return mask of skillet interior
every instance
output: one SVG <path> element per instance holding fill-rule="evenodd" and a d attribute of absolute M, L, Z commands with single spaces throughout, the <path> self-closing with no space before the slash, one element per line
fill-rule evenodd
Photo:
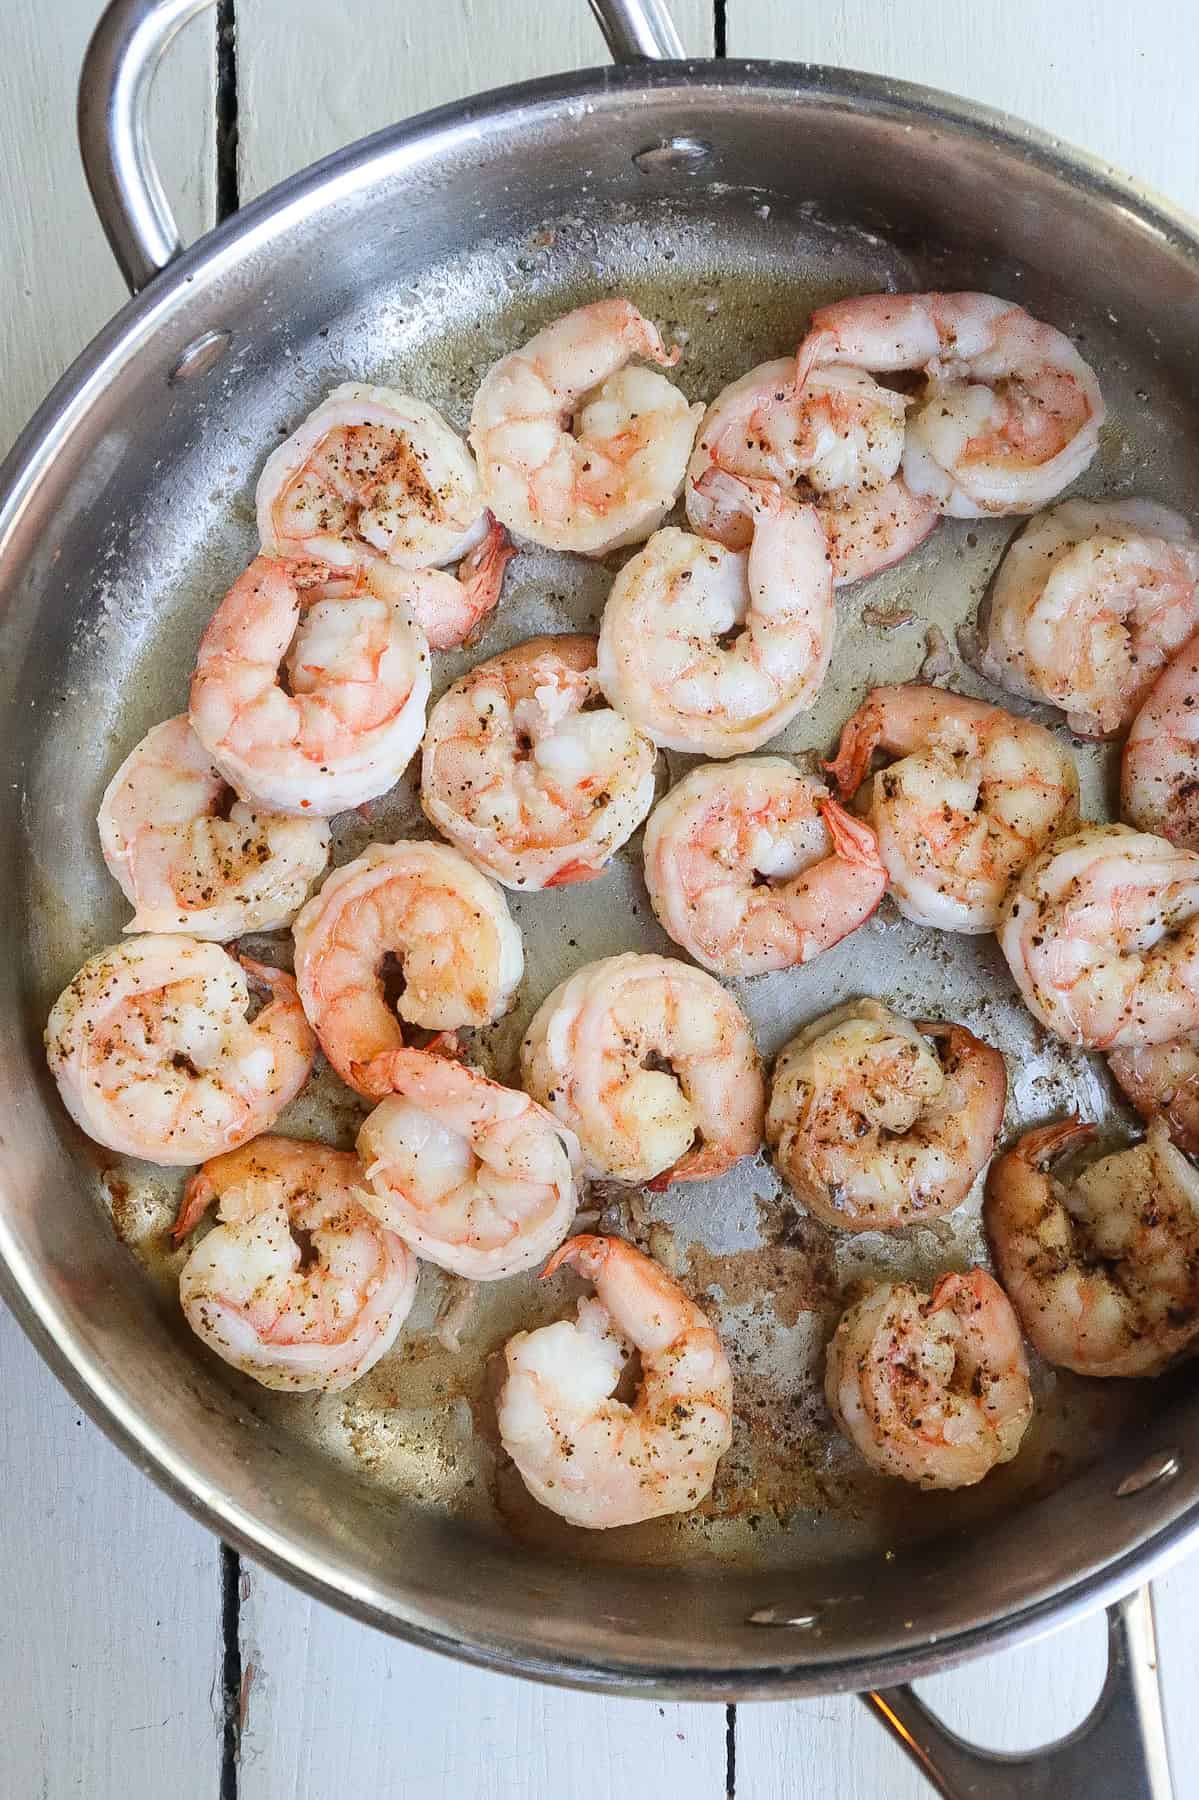
<path fill-rule="evenodd" d="M 1132 1579 L 1120 1561 L 1183 1516 L 1195 1488 L 1189 1466 L 1171 1488 L 1117 1501 L 1114 1486 L 1146 1453 L 1187 1444 L 1190 1380 L 1095 1385 L 1038 1370 L 1039 1423 L 1018 1460 L 972 1493 L 924 1496 L 868 1478 L 830 1432 L 817 1396 L 820 1349 L 848 1282 L 887 1268 L 926 1274 L 980 1254 L 976 1200 L 937 1228 L 843 1242 L 794 1214 L 766 1166 L 658 1197 L 638 1229 L 721 1313 L 740 1373 L 738 1439 L 707 1512 L 618 1534 L 576 1534 L 533 1507 L 496 1455 L 485 1357 L 515 1325 L 562 1310 L 570 1283 L 504 1282 L 486 1294 L 458 1357 L 442 1352 L 428 1331 L 442 1287 L 431 1269 L 401 1348 L 347 1396 L 285 1399 L 234 1378 L 200 1351 L 178 1317 L 166 1233 L 177 1184 L 85 1145 L 58 1109 L 39 1051 L 46 1007 L 86 954 L 117 937 L 127 913 L 101 863 L 92 821 L 106 777 L 144 728 L 182 706 L 198 633 L 214 602 L 253 550 L 252 481 L 268 448 L 336 380 L 366 376 L 413 389 L 463 421 L 482 369 L 556 311 L 606 291 L 625 291 L 686 345 L 677 380 L 701 399 L 757 360 L 792 349 L 811 305 L 858 288 L 975 286 L 1010 295 L 1072 333 L 1101 374 L 1112 420 L 1082 493 L 1145 492 L 1187 510 L 1199 463 L 1192 411 L 1198 252 L 1179 227 L 977 115 L 927 111 L 877 82 L 730 64 L 684 85 L 668 71 L 540 84 L 376 139 L 251 209 L 136 306 L 90 358 L 94 393 L 73 402 L 5 540 L 1 540 L 8 934 L 1 1242 L 12 1278 L 112 1425 L 206 1518 L 291 1574 L 394 1629 L 538 1673 L 703 1693 L 852 1686 L 959 1654 L 991 1627 L 1033 1628 L 1067 1588 L 1079 1599 Z M 874 992 L 907 1011 L 961 1018 L 1009 1053 L 1009 1130 L 1074 1105 L 1125 1130 L 1099 1063 L 1051 1046 L 1018 1004 L 994 945 L 915 931 L 886 906 L 876 921 L 806 971 L 739 985 L 766 1054 L 837 999 Z M 786 749 L 826 748 L 867 685 L 917 673 L 931 623 L 948 636 L 972 613 L 1011 527 L 948 523 L 902 567 L 844 596 L 833 671 L 816 708 L 779 740 Z M 515 898 L 529 963 L 518 1009 L 475 1046 L 502 1077 L 535 1004 L 571 966 L 622 947 L 669 948 L 646 906 L 636 840 L 601 885 Z M 471 652 L 438 659 L 441 686 L 471 662 L 536 631 L 594 625 L 614 569 L 527 552 L 511 568 L 504 607 Z M 374 835 L 426 834 L 409 779 L 363 820 L 341 821 L 340 859 Z M 292 1107 L 282 1125 L 350 1142 L 360 1109 L 330 1081 Z M 212 327 L 233 333 L 224 361 L 198 382 L 170 382 L 181 348 Z M 1102 813 L 1110 790 L 1109 755 L 1083 754 L 1085 811 Z M 745 1623 L 761 1607 L 816 1621 L 786 1634 Z M 887 633 L 862 607 L 910 606 L 918 621 Z M 637 158 L 637 153 L 682 134 L 708 147 Z M 959 664 L 951 685 L 988 692 Z"/>

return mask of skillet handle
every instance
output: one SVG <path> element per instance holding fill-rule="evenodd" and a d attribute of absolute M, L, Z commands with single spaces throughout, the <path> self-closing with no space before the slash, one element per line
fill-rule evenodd
<path fill-rule="evenodd" d="M 146 128 L 147 102 L 158 62 L 179 30 L 214 0 L 111 0 L 95 29 L 82 65 L 77 106 L 78 135 L 84 168 L 92 198 L 113 254 L 133 294 L 139 292 L 181 252 L 182 242 L 149 150 Z"/>
<path fill-rule="evenodd" d="M 682 60 L 685 54 L 683 45 L 663 0 L 590 0 L 590 5 L 615 63 L 623 64 L 649 60 Z"/>
<path fill-rule="evenodd" d="M 1042 1750 L 1016 1755 L 981 1750 L 947 1729 L 907 1685 L 868 1692 L 861 1696 L 945 1800 L 1061 1800 L 1081 1794 L 1114 1800 L 1172 1800 L 1173 1795 L 1159 1685 L 1151 1590 L 1147 1585 L 1108 1608 L 1108 1667 L 1103 1687 L 1092 1711 L 1073 1732 Z"/>

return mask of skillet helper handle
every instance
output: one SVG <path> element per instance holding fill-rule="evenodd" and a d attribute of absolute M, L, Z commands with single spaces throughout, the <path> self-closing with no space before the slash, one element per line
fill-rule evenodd
<path fill-rule="evenodd" d="M 82 66 L 77 105 L 78 134 L 84 168 L 92 198 L 113 254 L 132 293 L 137 293 L 182 252 L 181 239 L 149 149 L 146 126 L 148 98 L 158 63 L 179 30 L 214 0 L 111 0 L 92 35 Z"/>
<path fill-rule="evenodd" d="M 650 60 L 682 60 L 686 52 L 663 0 L 590 0 L 591 9 L 599 25 L 614 62 L 624 64 Z"/>
<path fill-rule="evenodd" d="M 980 1750 L 947 1729 L 907 1685 L 871 1691 L 861 1696 L 945 1800 L 1068 1800 L 1085 1795 L 1097 1800 L 1172 1800 L 1173 1795 L 1159 1685 L 1151 1592 L 1147 1585 L 1108 1609 L 1108 1667 L 1102 1690 L 1090 1714 L 1075 1730 L 1045 1749 L 1017 1755 Z"/>

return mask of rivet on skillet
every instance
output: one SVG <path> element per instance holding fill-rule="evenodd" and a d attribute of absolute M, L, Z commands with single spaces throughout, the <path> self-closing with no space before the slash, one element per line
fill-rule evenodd
<path fill-rule="evenodd" d="M 1176 1450 L 1157 1453 L 1149 1457 L 1120 1482 L 1115 1491 L 1117 1497 L 1127 1497 L 1137 1494 L 1153 1484 L 1173 1479 L 1180 1471 L 1180 1457 Z"/>
<path fill-rule="evenodd" d="M 654 143 L 634 154 L 632 160 L 642 173 L 649 174 L 664 170 L 684 169 L 698 166 L 714 154 L 712 145 L 703 140 L 684 136 L 677 136 Z"/>
<path fill-rule="evenodd" d="M 184 350 L 169 377 L 170 384 L 198 378 L 210 371 L 224 355 L 230 344 L 232 335 L 226 330 L 207 331 L 198 337 Z"/>
<path fill-rule="evenodd" d="M 793 1613 L 784 1608 L 762 1608 L 750 1613 L 745 1623 L 760 1626 L 803 1628 L 811 1628 L 819 1622 L 819 1612 Z"/>

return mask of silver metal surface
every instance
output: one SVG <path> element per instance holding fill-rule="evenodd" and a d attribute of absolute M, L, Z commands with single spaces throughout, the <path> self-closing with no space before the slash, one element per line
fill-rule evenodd
<path fill-rule="evenodd" d="M 681 59 L 685 53 L 676 28 L 662 0 L 588 0 L 614 61 L 619 64 L 657 59 L 662 60 Z"/>
<path fill-rule="evenodd" d="M 763 1162 L 716 1183 L 625 1201 L 596 1196 L 716 1310 L 738 1366 L 738 1435 L 710 1504 L 696 1514 L 614 1534 L 581 1534 L 537 1510 L 497 1451 L 487 1360 L 511 1329 L 562 1308 L 570 1282 L 493 1284 L 456 1359 L 430 1330 L 444 1288 L 431 1270 L 401 1347 L 346 1396 L 271 1396 L 207 1357 L 179 1318 L 168 1240 L 174 1181 L 85 1144 L 59 1109 L 40 1051 L 47 1005 L 87 953 L 116 936 L 127 915 L 97 853 L 93 815 L 108 774 L 147 725 L 179 708 L 202 623 L 254 547 L 253 481 L 269 448 L 337 380 L 365 376 L 413 388 L 463 420 L 479 376 L 496 356 L 569 304 L 625 290 L 685 347 L 677 378 L 692 397 L 794 344 L 814 303 L 855 288 L 976 286 L 1011 295 L 1075 335 L 1103 378 L 1111 419 L 1085 492 L 1144 491 L 1186 510 L 1199 486 L 1194 400 L 1199 334 L 1199 246 L 1185 221 L 1027 129 L 925 91 L 822 69 L 732 63 L 606 70 L 512 89 L 380 134 L 277 189 L 184 254 L 81 357 L 26 432 L 0 481 L 0 733 L 7 775 L 0 818 L 7 952 L 0 975 L 0 1256 L 5 1291 L 63 1378 L 142 1465 L 220 1533 L 326 1598 L 415 1641 L 504 1668 L 611 1689 L 728 1698 L 878 1686 L 1036 1632 L 1123 1592 L 1184 1547 L 1196 1528 L 1197 1468 L 1120 1501 L 1115 1487 L 1139 1460 L 1194 1433 L 1199 1404 L 1186 1371 L 1151 1384 L 1090 1384 L 1038 1368 L 1038 1420 L 1020 1456 L 972 1492 L 924 1496 L 870 1477 L 827 1424 L 817 1378 L 823 1340 L 851 1283 L 882 1270 L 927 1275 L 982 1253 L 976 1198 L 950 1219 L 908 1234 L 840 1239 L 796 1214 Z M 738 986 L 767 1056 L 806 1020 L 854 993 L 965 1021 L 1008 1053 L 1011 1128 L 1072 1106 L 1126 1128 L 1100 1064 L 1047 1041 L 1017 1002 L 994 944 L 915 931 L 887 908 L 862 932 L 805 969 Z M 868 684 L 917 673 L 932 626 L 952 641 L 985 587 L 1009 528 L 948 523 L 901 567 L 843 598 L 832 674 L 818 705 L 781 740 L 792 751 L 825 750 Z M 509 1074 L 524 1020 L 566 968 L 619 946 L 667 947 L 646 906 L 635 841 L 600 883 L 515 899 L 529 964 L 517 1011 L 473 1045 L 490 1067 Z M 473 651 L 439 659 L 438 680 L 534 631 L 595 626 L 618 559 L 597 565 L 525 550 L 510 569 L 504 604 Z M 371 814 L 339 821 L 338 856 L 420 825 L 411 778 Z M 284 1123 L 335 1142 L 352 1138 L 359 1103 L 324 1077 Z M 201 381 L 171 382 L 182 355 L 208 332 L 231 334 L 230 350 Z M 1088 809 L 1103 811 L 1111 783 L 1110 754 L 1081 752 Z M 700 164 L 637 160 L 647 146 L 686 138 L 711 146 Z M 751 1624 L 762 1611 L 816 1622 L 792 1633 Z M 952 685 L 987 691 L 959 664 Z"/>
<path fill-rule="evenodd" d="M 1127 1498 L 1136 1495 L 1153 1484 L 1174 1479 L 1180 1471 L 1181 1461 L 1176 1450 L 1158 1453 L 1148 1458 L 1118 1484 L 1116 1490 L 1117 1498 Z"/>
<path fill-rule="evenodd" d="M 1173 1794 L 1157 1672 L 1157 1652 L 1150 1590 L 1146 1587 L 1108 1609 L 1108 1669 L 1102 1689 L 1087 1719 L 1063 1739 L 1034 1753 L 1012 1755 L 980 1750 L 947 1729 L 908 1686 L 871 1692 L 863 1698 L 939 1793 L 951 1800 L 1072 1800 L 1076 1796 L 1111 1796 L 1113 1800 L 1172 1800 Z"/>
<path fill-rule="evenodd" d="M 115 258 L 132 292 L 136 294 L 180 252 L 182 243 L 150 151 L 147 134 L 147 108 L 155 69 L 176 33 L 214 0 L 113 0 L 102 15 L 86 52 L 79 88 L 78 131 L 82 159 L 92 197 Z"/>

